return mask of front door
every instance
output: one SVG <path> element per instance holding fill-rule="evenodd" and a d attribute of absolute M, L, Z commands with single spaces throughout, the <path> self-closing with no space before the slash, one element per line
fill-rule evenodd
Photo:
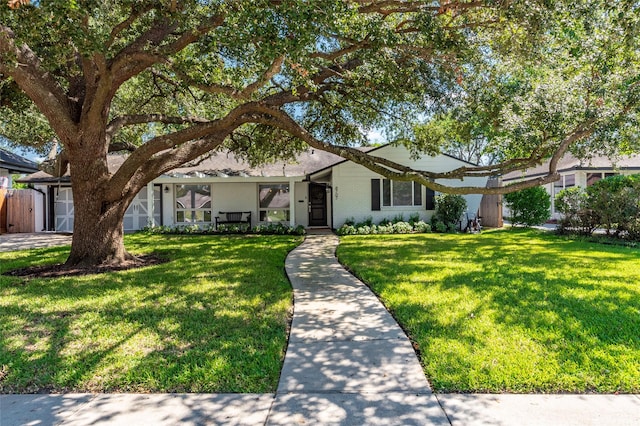
<path fill-rule="evenodd" d="M 309 226 L 327 226 L 327 198 L 326 185 L 321 184 L 309 183 Z"/>

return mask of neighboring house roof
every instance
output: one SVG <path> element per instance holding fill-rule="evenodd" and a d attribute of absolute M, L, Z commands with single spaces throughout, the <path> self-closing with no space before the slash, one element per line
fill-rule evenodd
<path fill-rule="evenodd" d="M 32 173 L 37 171 L 38 169 L 37 163 L 20 156 L 4 149 L 0 147 L 0 168 L 6 169 L 11 173 Z"/>
<path fill-rule="evenodd" d="M 621 156 L 613 159 L 603 156 L 599 156 L 588 159 L 579 159 L 570 154 L 566 154 L 558 163 L 557 171 L 561 173 L 566 172 L 582 170 L 636 170 L 640 171 L 640 155 Z M 549 160 L 541 165 L 522 171 L 517 171 L 511 172 L 503 176 L 503 181 L 508 181 L 525 178 L 531 178 L 547 174 L 549 166 Z"/>

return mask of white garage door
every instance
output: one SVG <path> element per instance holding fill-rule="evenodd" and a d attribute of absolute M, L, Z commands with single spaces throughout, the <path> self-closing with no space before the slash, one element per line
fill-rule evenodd
<path fill-rule="evenodd" d="M 55 202 L 54 206 L 55 222 L 55 231 L 60 232 L 73 232 L 74 216 L 73 196 L 71 188 L 60 187 L 62 188 L 55 188 Z"/>

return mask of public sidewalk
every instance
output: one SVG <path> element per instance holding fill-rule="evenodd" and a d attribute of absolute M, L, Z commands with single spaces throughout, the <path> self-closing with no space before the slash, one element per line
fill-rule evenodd
<path fill-rule="evenodd" d="M 289 343 L 278 388 L 275 394 L 88 394 L 42 395 L 0 395 L 0 426 L 29 425 L 219 425 L 461 425 L 640 425 L 640 397 L 636 395 L 521 395 L 433 394 L 407 337 L 369 289 L 340 266 L 334 255 L 338 240 L 333 234 L 308 236 L 304 243 L 290 253 L 286 261 L 286 269 L 294 289 L 294 313 Z"/>

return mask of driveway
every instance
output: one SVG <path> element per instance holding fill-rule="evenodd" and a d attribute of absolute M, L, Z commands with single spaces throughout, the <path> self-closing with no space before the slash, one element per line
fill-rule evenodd
<path fill-rule="evenodd" d="M 6 252 L 13 251 L 36 248 L 41 248 L 71 244 L 71 234 L 44 233 L 20 233 L 4 234 L 0 235 L 0 252 Z"/>

